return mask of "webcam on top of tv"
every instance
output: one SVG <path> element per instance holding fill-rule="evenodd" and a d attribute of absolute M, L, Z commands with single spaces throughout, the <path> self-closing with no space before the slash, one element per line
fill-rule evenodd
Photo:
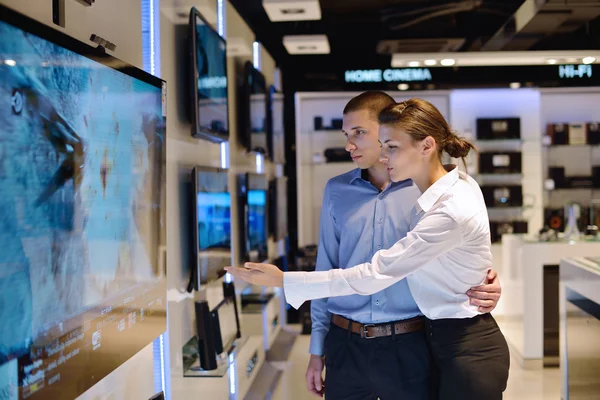
<path fill-rule="evenodd" d="M 113 43 L 95 34 L 90 35 L 90 40 L 95 43 L 99 45 L 97 46 L 103 50 L 106 49 L 113 51 L 116 49 L 116 44 Z"/>

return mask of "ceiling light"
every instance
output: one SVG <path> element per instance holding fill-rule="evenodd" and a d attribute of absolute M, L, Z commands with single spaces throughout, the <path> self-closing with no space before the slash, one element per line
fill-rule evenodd
<path fill-rule="evenodd" d="M 328 39 L 326 35 L 287 35 L 283 37 L 283 43 L 288 53 L 293 55 L 296 54 L 330 54 L 330 47 Z"/>
<path fill-rule="evenodd" d="M 409 85 L 405 83 L 402 83 L 398 85 L 398 89 L 404 91 L 409 89 Z"/>
<path fill-rule="evenodd" d="M 591 64 L 595 62 L 597 58 L 589 56 L 583 58 L 582 61 L 585 64 Z"/>
<path fill-rule="evenodd" d="M 509 84 L 510 88 L 513 89 L 519 89 L 521 86 L 522 85 L 518 82 L 513 82 Z"/>
<path fill-rule="evenodd" d="M 4 61 L 5 64 L 9 66 L 16 66 L 16 61 L 14 60 L 8 59 Z"/>
<path fill-rule="evenodd" d="M 319 0 L 262 0 L 262 4 L 269 18 L 272 22 L 291 21 L 320 20 L 321 18 L 321 9 Z"/>
<path fill-rule="evenodd" d="M 408 66 L 411 67 L 416 67 L 420 66 L 420 62 L 418 61 L 410 61 L 409 63 L 408 61 Z"/>
<path fill-rule="evenodd" d="M 424 64 L 428 66 L 433 66 L 437 64 L 437 61 L 433 59 L 428 59 L 424 61 Z"/>
<path fill-rule="evenodd" d="M 451 66 L 455 65 L 456 61 L 453 59 L 442 59 L 440 63 L 443 66 Z"/>
<path fill-rule="evenodd" d="M 549 64 L 553 65 L 557 63 L 557 60 L 555 59 L 550 59 L 546 60 L 546 63 Z"/>

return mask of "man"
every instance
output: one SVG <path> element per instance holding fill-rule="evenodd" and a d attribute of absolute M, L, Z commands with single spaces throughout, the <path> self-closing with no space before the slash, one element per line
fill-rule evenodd
<path fill-rule="evenodd" d="M 385 290 L 371 296 L 356 295 L 317 300 L 311 302 L 312 330 L 310 349 L 311 356 L 306 374 L 307 385 L 310 392 L 320 397 L 324 394 L 328 400 L 406 399 L 411 400 L 429 399 L 430 391 L 435 391 L 435 379 L 431 379 L 432 365 L 422 326 L 415 322 L 421 314 L 404 279 Z M 346 149 L 359 168 L 331 179 L 326 186 L 321 213 L 319 246 L 316 269 L 320 271 L 336 268 L 346 268 L 368 261 L 380 249 L 389 248 L 409 231 L 408 215 L 421 193 L 411 181 L 391 183 L 385 166 L 379 162 L 380 148 L 377 117 L 380 111 L 396 101 L 384 92 L 366 92 L 354 98 L 346 105 L 343 115 L 343 132 L 346 137 Z M 479 306 L 481 312 L 489 312 L 495 307 L 500 295 L 500 287 L 493 270 L 488 277 L 493 283 L 469 290 L 472 304 Z M 326 364 L 327 368 L 325 386 L 321 375 Z M 373 324 L 384 326 L 372 329 Z"/>

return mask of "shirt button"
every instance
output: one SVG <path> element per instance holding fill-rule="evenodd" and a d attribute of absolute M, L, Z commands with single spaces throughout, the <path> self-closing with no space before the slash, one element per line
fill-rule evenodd
<path fill-rule="evenodd" d="M 379 218 L 379 223 L 381 224 L 383 219 L 384 218 Z"/>
<path fill-rule="evenodd" d="M 383 199 L 384 195 L 382 194 L 380 194 L 379 197 L 379 199 Z"/>
<path fill-rule="evenodd" d="M 380 244 L 379 246 L 378 244 L 377 249 L 379 249 L 380 251 L 381 247 Z"/>
<path fill-rule="evenodd" d="M 380 303 L 378 299 L 376 302 L 376 306 L 377 304 L 379 306 Z"/>

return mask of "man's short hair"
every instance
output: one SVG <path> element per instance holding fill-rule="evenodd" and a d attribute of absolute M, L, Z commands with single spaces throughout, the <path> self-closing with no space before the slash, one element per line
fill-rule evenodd
<path fill-rule="evenodd" d="M 345 107 L 343 113 L 344 115 L 348 113 L 363 110 L 368 110 L 374 119 L 376 120 L 381 111 L 392 104 L 395 104 L 395 100 L 391 96 L 384 92 L 380 91 L 366 91 L 350 100 Z"/>

